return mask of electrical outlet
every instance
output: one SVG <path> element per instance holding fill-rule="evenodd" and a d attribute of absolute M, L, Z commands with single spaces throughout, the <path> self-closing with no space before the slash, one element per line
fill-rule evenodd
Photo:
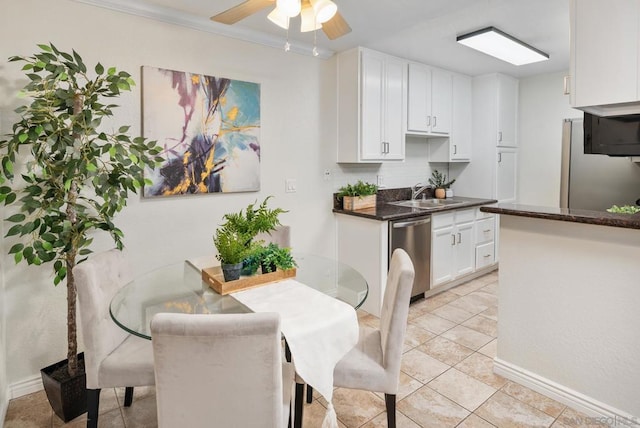
<path fill-rule="evenodd" d="M 297 190 L 297 184 L 296 179 L 286 179 L 285 182 L 285 192 L 288 193 L 295 193 Z"/>
<path fill-rule="evenodd" d="M 377 186 L 380 187 L 384 187 L 384 177 L 381 175 L 377 175 Z"/>
<path fill-rule="evenodd" d="M 329 169 L 325 169 L 324 172 L 323 177 L 325 181 L 329 181 L 331 178 L 331 170 Z"/>

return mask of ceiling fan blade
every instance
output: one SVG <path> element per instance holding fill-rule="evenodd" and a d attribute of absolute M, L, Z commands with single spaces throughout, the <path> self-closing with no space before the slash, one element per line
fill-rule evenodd
<path fill-rule="evenodd" d="M 231 25 L 263 9 L 272 4 L 273 4 L 274 0 L 247 0 L 242 3 L 233 7 L 210 18 L 211 20 L 225 24 Z"/>
<path fill-rule="evenodd" d="M 352 31 L 352 30 L 346 21 L 338 11 L 334 17 L 328 21 L 322 24 L 322 29 L 329 39 L 333 40 L 347 34 Z"/>

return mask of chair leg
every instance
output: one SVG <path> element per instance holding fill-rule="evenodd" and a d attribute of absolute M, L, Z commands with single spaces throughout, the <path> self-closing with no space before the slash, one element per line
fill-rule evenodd
<path fill-rule="evenodd" d="M 124 406 L 126 407 L 130 407 L 132 403 L 133 397 L 134 387 L 126 387 L 125 389 L 125 393 Z"/>
<path fill-rule="evenodd" d="M 303 404 L 304 384 L 296 383 L 295 396 L 295 400 L 294 423 L 294 428 L 302 428 L 303 416 Z"/>
<path fill-rule="evenodd" d="M 99 398 L 100 396 L 100 389 L 87 389 L 87 428 L 97 428 L 98 424 Z"/>
<path fill-rule="evenodd" d="M 306 402 L 308 403 L 312 403 L 313 399 L 313 387 L 309 385 L 307 385 L 306 396 Z"/>
<path fill-rule="evenodd" d="M 385 394 L 385 398 L 387 417 L 388 428 L 396 428 L 396 394 Z"/>

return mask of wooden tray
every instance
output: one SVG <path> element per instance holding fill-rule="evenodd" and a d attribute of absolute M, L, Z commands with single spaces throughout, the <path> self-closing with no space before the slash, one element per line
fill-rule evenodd
<path fill-rule="evenodd" d="M 277 270 L 274 272 L 249 276 L 242 276 L 237 280 L 225 282 L 221 267 L 217 266 L 202 269 L 202 280 L 218 293 L 224 295 L 234 292 L 257 287 L 270 283 L 279 281 L 296 276 L 296 269 L 282 270 Z"/>

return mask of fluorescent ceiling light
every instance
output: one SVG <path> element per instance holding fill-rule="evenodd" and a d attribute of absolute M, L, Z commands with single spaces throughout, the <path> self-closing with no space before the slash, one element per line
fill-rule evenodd
<path fill-rule="evenodd" d="M 547 60 L 549 59 L 549 55 L 507 34 L 493 27 L 488 27 L 483 29 L 457 37 L 457 42 L 497 58 L 515 65 L 522 65 Z"/>

